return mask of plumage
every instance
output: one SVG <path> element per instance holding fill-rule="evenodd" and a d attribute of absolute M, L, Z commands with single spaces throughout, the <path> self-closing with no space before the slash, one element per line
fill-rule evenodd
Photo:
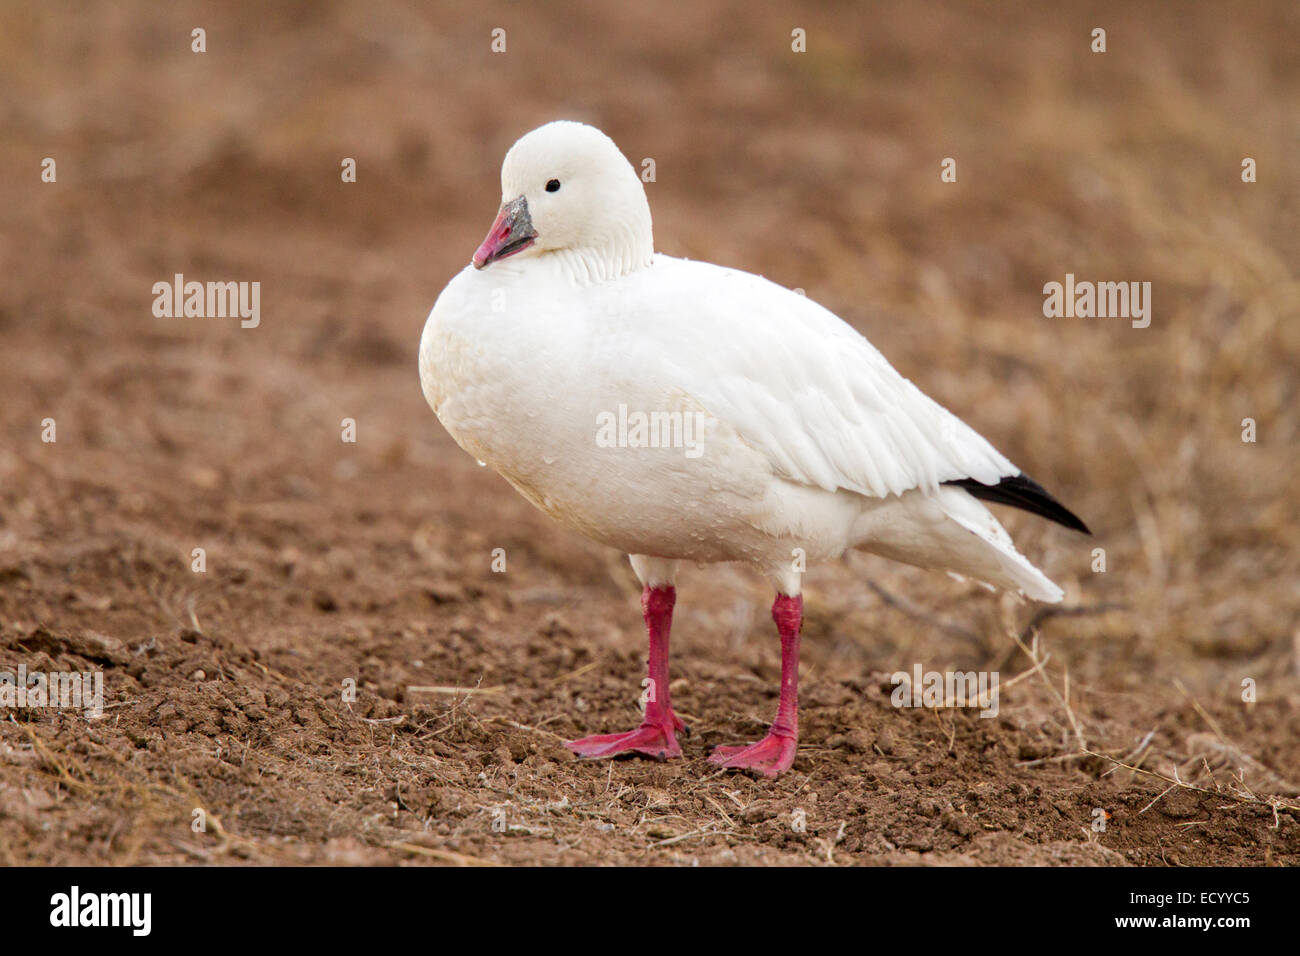
<path fill-rule="evenodd" d="M 462 448 L 492 467 L 539 508 L 578 531 L 629 554 L 647 590 L 672 590 L 678 561 L 742 561 L 767 574 L 787 600 L 800 595 L 799 553 L 810 570 L 852 548 L 968 576 L 1045 601 L 1060 601 L 1062 591 L 1016 551 L 1006 531 L 977 498 L 1015 505 L 1082 529 L 1082 524 L 970 427 L 919 390 L 851 326 L 804 296 L 746 272 L 654 253 L 644 187 L 612 141 L 589 126 L 554 122 L 521 138 L 503 163 L 503 208 L 475 258 L 444 290 L 429 317 L 420 347 L 420 377 L 429 405 Z M 620 432 L 621 441 L 599 441 L 600 427 L 639 413 L 681 425 L 669 447 L 650 447 Z M 783 603 L 778 620 L 785 648 L 791 610 Z M 646 610 L 654 660 L 656 626 Z"/>
<path fill-rule="evenodd" d="M 1047 518 L 1068 528 L 1090 534 L 1090 529 L 1075 515 L 1062 505 L 1037 482 L 1023 474 L 1002 477 L 996 484 L 987 485 L 971 478 L 952 480 L 945 483 L 959 486 L 977 498 L 1017 508 Z"/>

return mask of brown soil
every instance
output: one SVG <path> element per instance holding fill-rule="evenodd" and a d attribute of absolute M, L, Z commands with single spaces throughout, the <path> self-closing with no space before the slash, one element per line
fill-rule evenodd
<path fill-rule="evenodd" d="M 601 863 L 1300 864 L 1300 539 L 1295 473 L 1298 434 L 1300 87 L 1296 4 L 1018 5 L 837 4 L 795 15 L 767 5 L 546 4 L 8 4 L 0 15 L 0 218 L 0 670 L 103 670 L 108 707 L 102 719 L 35 709 L 0 712 L 0 863 Z M 623 557 L 556 527 L 452 444 L 421 399 L 414 358 L 424 317 L 441 287 L 467 260 L 496 211 L 499 158 L 520 132 L 560 115 L 597 122 L 633 157 L 657 160 L 651 194 L 660 249 L 739 266 L 804 289 L 859 327 L 911 378 L 970 422 L 1093 525 L 1091 540 L 1017 513 L 1004 516 L 1023 549 L 1069 590 L 1065 613 L 1052 615 L 944 577 L 861 556 L 808 574 L 800 758 L 779 781 L 718 772 L 703 759 L 712 745 L 759 737 L 774 707 L 779 659 L 763 583 L 740 568 L 692 569 L 679 586 L 672 696 L 692 728 L 681 761 L 576 762 L 560 741 L 633 725 L 645 651 L 633 577 Z M 1001 714 L 891 707 L 888 674 L 913 667 L 1001 672 Z M 153 317 L 151 286 L 174 275 L 262 282 L 262 323 Z M 1064 276 L 1153 282 L 1153 323 L 1043 317 L 1041 287 Z M 1108 52 L 1088 51 L 1093 26 L 1108 28 Z M 939 162 L 957 158 L 958 183 L 940 184 Z M 1257 159 L 1259 182 L 1240 182 L 1241 157 Z M 342 157 L 358 159 L 358 182 L 340 183 Z M 207 54 L 189 52 L 193 27 L 207 29 Z M 792 28 L 808 30 L 808 53 L 790 52 Z M 507 53 L 488 50 L 494 26 L 507 28 Z M 1041 672 L 1012 638 L 1038 642 Z M 39 180 L 45 156 L 57 160 L 57 184 Z M 339 440 L 343 418 L 357 421 L 357 444 Z M 1245 417 L 1256 419 L 1258 442 L 1240 440 Z"/>

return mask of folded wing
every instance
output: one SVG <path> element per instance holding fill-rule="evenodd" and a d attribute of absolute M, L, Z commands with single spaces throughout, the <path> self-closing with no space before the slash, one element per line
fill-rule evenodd
<path fill-rule="evenodd" d="M 680 277 L 667 285 L 678 289 L 673 315 L 665 315 L 655 331 L 671 352 L 681 380 L 704 408 L 736 429 L 745 441 L 764 452 L 779 476 L 828 490 L 846 489 L 875 498 L 919 488 L 934 494 L 943 483 L 971 479 L 991 487 L 1020 471 L 985 439 L 899 374 L 867 340 L 829 311 L 799 295 L 755 276 L 705 264 L 666 260 L 679 263 Z"/>

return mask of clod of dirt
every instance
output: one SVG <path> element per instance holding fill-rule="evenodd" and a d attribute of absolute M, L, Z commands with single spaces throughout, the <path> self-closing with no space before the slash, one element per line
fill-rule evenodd
<path fill-rule="evenodd" d="M 64 653 L 69 653 L 100 664 L 123 665 L 131 661 L 131 656 L 125 644 L 116 638 L 91 630 L 67 634 L 57 634 L 43 627 L 39 627 L 27 637 L 12 639 L 9 646 L 20 644 L 31 650 L 44 652 L 54 656 Z"/>

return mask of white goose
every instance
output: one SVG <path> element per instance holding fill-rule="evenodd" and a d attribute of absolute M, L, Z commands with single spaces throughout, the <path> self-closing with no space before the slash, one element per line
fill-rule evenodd
<path fill-rule="evenodd" d="M 460 447 L 492 467 L 539 509 L 596 540 L 625 552 L 644 587 L 642 605 L 649 638 L 649 699 L 642 724 L 628 733 L 587 737 L 567 745 L 587 758 L 634 752 L 665 758 L 681 754 L 669 693 L 668 648 L 678 562 L 744 561 L 768 575 L 778 591 L 772 610 L 782 644 L 782 681 L 777 716 L 767 737 L 750 746 L 716 748 L 712 761 L 774 775 L 790 767 L 796 752 L 798 653 L 802 613 L 801 568 L 857 548 L 922 567 L 952 571 L 1047 602 L 1061 601 L 1063 591 L 1023 557 L 980 498 L 1025 509 L 1085 532 L 1085 526 L 971 428 L 921 392 L 849 325 L 811 300 L 749 273 L 654 253 L 649 205 L 639 177 L 611 139 L 592 126 L 554 121 L 521 137 L 506 155 L 501 172 L 503 206 L 472 262 L 441 293 L 426 323 L 419 352 L 423 395 Z"/>

